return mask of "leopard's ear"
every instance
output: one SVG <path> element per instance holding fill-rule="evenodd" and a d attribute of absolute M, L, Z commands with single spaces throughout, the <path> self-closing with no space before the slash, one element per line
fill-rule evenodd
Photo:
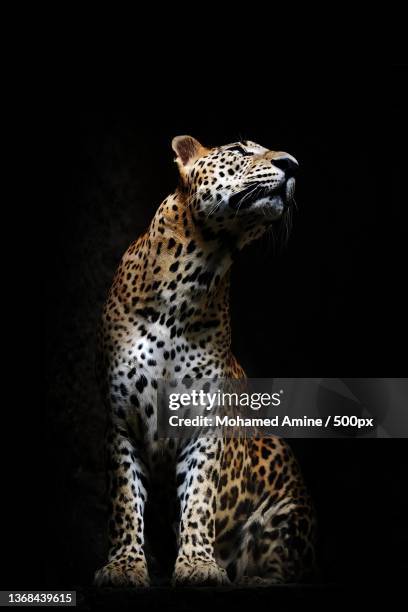
<path fill-rule="evenodd" d="M 175 136 L 172 141 L 172 147 L 177 156 L 176 161 L 179 165 L 180 169 L 189 165 L 199 157 L 206 153 L 207 149 L 193 137 L 188 135 Z"/>

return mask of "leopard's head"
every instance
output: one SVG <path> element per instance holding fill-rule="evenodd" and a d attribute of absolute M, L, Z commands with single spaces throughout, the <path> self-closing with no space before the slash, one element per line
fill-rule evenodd
<path fill-rule="evenodd" d="M 172 144 L 180 174 L 180 188 L 196 222 L 203 227 L 227 231 L 236 238 L 236 243 L 239 248 L 263 234 L 274 222 L 282 218 L 294 202 L 295 178 L 298 162 L 293 156 L 285 152 L 269 150 L 251 141 L 238 142 L 218 147 L 209 148 L 202 145 L 192 136 L 178 136 L 173 139 Z"/>

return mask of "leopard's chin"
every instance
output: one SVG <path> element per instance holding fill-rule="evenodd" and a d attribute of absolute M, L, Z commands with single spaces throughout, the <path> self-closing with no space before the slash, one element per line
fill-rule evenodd
<path fill-rule="evenodd" d="M 286 206 L 289 206 L 293 204 L 294 200 L 295 191 L 296 179 L 292 177 L 291 177 L 286 181 L 285 190 L 285 202 Z"/>
<path fill-rule="evenodd" d="M 293 204 L 295 191 L 295 178 L 290 177 L 277 188 L 272 188 L 261 183 L 247 187 L 230 198 L 229 205 L 238 212 L 251 212 L 257 209 L 260 210 L 269 217 L 274 217 L 279 218 L 285 209 Z"/>
<path fill-rule="evenodd" d="M 251 209 L 257 209 L 270 220 L 273 221 L 281 218 L 285 211 L 289 209 L 294 204 L 295 184 L 295 178 L 291 177 L 277 189 L 265 193 L 253 203 Z"/>
<path fill-rule="evenodd" d="M 295 190 L 295 185 L 296 181 L 294 177 L 290 177 L 276 190 L 271 193 L 272 196 L 271 201 L 274 204 L 279 200 L 284 208 L 289 207 L 293 204 L 294 200 Z"/>
<path fill-rule="evenodd" d="M 268 219 L 272 221 L 279 219 L 282 215 L 286 208 L 285 202 L 281 195 L 272 195 L 267 197 L 263 197 L 255 202 L 252 209 L 258 211 Z"/>

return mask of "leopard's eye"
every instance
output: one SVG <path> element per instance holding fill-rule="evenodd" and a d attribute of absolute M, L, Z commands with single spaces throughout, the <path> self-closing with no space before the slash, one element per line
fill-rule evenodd
<path fill-rule="evenodd" d="M 227 149 L 227 151 L 236 151 L 240 153 L 241 155 L 246 156 L 251 156 L 252 154 L 244 149 L 242 146 L 238 145 L 235 145 Z"/>

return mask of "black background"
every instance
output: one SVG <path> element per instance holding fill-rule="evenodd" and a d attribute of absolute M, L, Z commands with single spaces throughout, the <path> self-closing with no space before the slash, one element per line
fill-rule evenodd
<path fill-rule="evenodd" d="M 232 292 L 233 350 L 250 376 L 315 376 L 352 377 L 403 376 L 406 359 L 406 162 L 406 100 L 403 87 L 407 72 L 403 67 L 382 71 L 362 69 L 351 76 L 347 70 L 295 79 L 294 94 L 282 88 L 247 98 L 234 91 L 223 96 L 220 91 L 202 93 L 197 101 L 192 92 L 180 101 L 175 89 L 165 89 L 153 104 L 113 111 L 78 111 L 68 107 L 52 115 L 54 139 L 52 179 L 55 183 L 52 206 L 44 215 L 47 262 L 46 324 L 47 332 L 47 450 L 50 469 L 46 503 L 46 565 L 42 583 L 50 589 L 88 584 L 106 554 L 106 507 L 102 450 L 105 419 L 93 376 L 95 327 L 116 266 L 129 243 L 145 229 L 161 200 L 176 187 L 177 175 L 170 144 L 173 135 L 191 134 L 206 145 L 224 144 L 243 138 L 295 155 L 300 164 L 293 229 L 287 246 L 282 248 L 266 238 L 243 251 L 234 266 Z M 299 440 L 293 442 L 314 497 L 319 518 L 319 557 L 322 582 L 345 584 L 399 579 L 406 576 L 407 518 L 408 510 L 404 483 L 407 446 L 405 440 Z"/>

